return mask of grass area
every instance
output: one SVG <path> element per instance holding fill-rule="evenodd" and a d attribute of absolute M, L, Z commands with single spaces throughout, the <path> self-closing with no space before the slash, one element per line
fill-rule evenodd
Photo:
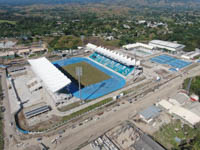
<path fill-rule="evenodd" d="M 78 80 L 78 77 L 76 76 L 75 69 L 77 67 L 82 67 L 83 73 L 82 77 L 81 78 L 81 85 L 86 86 L 100 82 L 104 80 L 106 80 L 110 78 L 110 76 L 101 71 L 96 68 L 85 62 L 78 62 L 80 63 L 71 64 L 63 67 L 64 70 L 68 73 L 76 80 Z"/>
<path fill-rule="evenodd" d="M 198 95 L 199 97 L 200 95 L 200 76 L 195 76 L 197 77 L 193 77 L 192 80 L 191 85 L 189 91 L 190 94 L 194 93 Z M 183 88 L 186 89 L 187 89 L 190 79 L 191 78 L 187 78 L 187 80 L 186 78 L 183 84 Z"/>
<path fill-rule="evenodd" d="M 66 106 L 64 106 L 60 108 L 58 108 L 59 111 L 64 112 L 79 106 L 81 105 L 80 102 L 79 100 L 79 102 L 75 102 Z"/>
<path fill-rule="evenodd" d="M 16 23 L 16 21 L 3 20 L 0 20 L 0 23 L 7 23 L 15 25 Z"/>
<path fill-rule="evenodd" d="M 157 132 L 153 135 L 156 140 L 168 149 L 175 149 L 177 150 L 190 147 L 188 148 L 191 150 L 199 150 L 200 148 L 200 143 L 197 141 L 200 141 L 200 129 L 197 128 L 197 129 L 189 127 L 188 125 L 182 125 L 182 124 L 180 120 L 175 120 L 169 124 L 162 126 L 158 132 Z M 177 143 L 175 140 L 175 137 L 177 137 L 183 141 L 181 143 Z M 188 142 L 192 140 L 193 140 L 192 143 Z M 185 147 L 182 147 L 183 146 Z"/>
<path fill-rule="evenodd" d="M 63 117 L 63 121 L 66 121 L 78 116 L 90 111 L 107 103 L 111 102 L 113 99 L 112 98 L 109 98 L 105 99 L 97 103 L 87 107 L 71 114 L 67 116 L 65 116 Z"/>
<path fill-rule="evenodd" d="M 80 37 L 78 37 L 70 35 L 66 36 L 67 35 L 59 37 L 54 38 L 50 41 L 48 42 L 50 47 L 53 49 L 62 50 L 71 49 L 75 49 L 79 46 L 83 45 Z"/>

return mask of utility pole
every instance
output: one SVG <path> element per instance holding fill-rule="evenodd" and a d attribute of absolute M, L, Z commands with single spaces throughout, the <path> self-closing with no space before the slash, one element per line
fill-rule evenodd
<path fill-rule="evenodd" d="M 75 69 L 76 73 L 77 78 L 78 76 L 79 88 L 79 97 L 81 101 L 81 77 L 83 73 L 82 72 L 82 67 L 76 67 L 76 71 Z"/>

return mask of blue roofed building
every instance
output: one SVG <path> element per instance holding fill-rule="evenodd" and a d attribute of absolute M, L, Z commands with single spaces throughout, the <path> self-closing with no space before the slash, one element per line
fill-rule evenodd
<path fill-rule="evenodd" d="M 143 121 L 144 120 L 146 123 L 150 123 L 155 117 L 156 119 L 157 115 L 158 117 L 161 111 L 161 109 L 153 105 L 139 112 L 140 119 L 141 117 Z"/>

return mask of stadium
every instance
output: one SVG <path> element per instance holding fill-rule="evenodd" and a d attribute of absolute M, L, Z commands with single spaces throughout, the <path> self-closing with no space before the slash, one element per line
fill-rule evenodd
<path fill-rule="evenodd" d="M 44 86 L 53 98 L 56 105 L 57 105 L 73 98 L 77 98 L 85 101 L 88 100 L 93 100 L 113 92 L 122 88 L 126 85 L 126 78 L 132 75 L 135 69 L 140 65 L 140 61 L 136 61 L 136 60 L 124 55 L 114 51 L 112 51 L 102 47 L 98 47 L 92 44 L 87 44 L 86 49 L 87 49 L 93 52 L 88 58 L 80 57 L 73 57 L 69 59 L 64 59 L 51 62 L 45 58 L 46 57 L 30 60 L 28 60 L 30 65 L 31 65 L 31 69 L 34 73 L 41 81 L 42 86 Z M 81 90 L 79 90 L 79 78 L 76 71 L 77 67 L 82 68 L 82 72 L 80 78 L 80 84 Z"/>

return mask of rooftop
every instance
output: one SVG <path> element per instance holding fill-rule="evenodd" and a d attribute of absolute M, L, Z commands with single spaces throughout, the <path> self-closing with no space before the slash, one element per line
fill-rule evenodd
<path fill-rule="evenodd" d="M 151 119 L 149 118 L 153 118 L 157 116 L 158 116 L 161 110 L 162 109 L 160 109 L 157 107 L 153 105 L 140 112 L 138 113 L 141 115 L 147 120 Z"/>
<path fill-rule="evenodd" d="M 63 88 L 72 82 L 71 81 L 67 76 L 66 76 L 59 70 L 48 60 L 44 57 L 40 58 L 32 60 L 28 60 L 28 61 L 31 65 L 31 67 L 34 72 L 44 83 L 48 89 L 52 92 L 56 92 Z"/>
<path fill-rule="evenodd" d="M 162 46 L 164 46 L 176 49 L 182 47 L 184 47 L 184 45 L 172 42 L 159 40 L 153 40 L 149 42 L 152 44 L 156 44 Z"/>

